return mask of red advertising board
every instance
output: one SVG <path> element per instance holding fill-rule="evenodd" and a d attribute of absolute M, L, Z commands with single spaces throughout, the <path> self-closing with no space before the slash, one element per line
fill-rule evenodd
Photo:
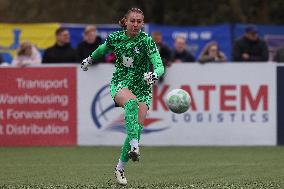
<path fill-rule="evenodd" d="M 0 146 L 51 146 L 76 145 L 77 141 L 77 131 L 76 126 L 77 122 L 76 105 L 76 67 L 36 67 L 34 68 L 0 68 Z"/>

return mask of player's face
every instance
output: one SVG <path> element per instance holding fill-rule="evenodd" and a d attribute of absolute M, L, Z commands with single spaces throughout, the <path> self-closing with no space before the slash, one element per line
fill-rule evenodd
<path fill-rule="evenodd" d="M 144 25 L 144 16 L 142 14 L 134 12 L 130 12 L 126 20 L 127 31 L 127 35 L 132 36 L 134 36 L 138 34 Z"/>

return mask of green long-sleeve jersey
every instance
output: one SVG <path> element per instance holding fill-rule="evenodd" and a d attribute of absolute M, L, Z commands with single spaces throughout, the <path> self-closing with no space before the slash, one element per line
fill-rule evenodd
<path fill-rule="evenodd" d="M 91 55 L 94 60 L 99 56 L 106 54 L 111 51 L 114 51 L 116 56 L 116 64 L 115 62 L 116 69 L 113 77 L 120 77 L 118 76 L 124 77 L 131 78 L 133 74 L 142 77 L 144 73 L 149 71 L 150 64 L 152 63 L 154 66 L 154 72 L 160 77 L 164 72 L 164 67 L 157 48 L 155 44 L 150 36 L 144 32 L 140 32 L 137 36 L 133 37 L 129 37 L 125 34 L 125 30 L 123 31 L 119 31 L 111 33 L 106 40 L 106 42 L 96 49 Z"/>
<path fill-rule="evenodd" d="M 110 34 L 106 40 L 105 43 L 100 46 L 92 53 L 91 57 L 95 60 L 98 56 L 102 56 L 111 51 L 115 53 L 116 57 L 115 68 L 112 79 L 111 84 L 111 94 L 113 98 L 121 88 L 128 88 L 142 101 L 149 105 L 152 94 L 151 90 L 151 86 L 147 85 L 146 81 L 144 79 L 144 73 L 150 72 L 150 64 L 153 64 L 154 68 L 154 71 L 159 78 L 164 72 L 164 67 L 158 50 L 155 43 L 149 35 L 144 32 L 140 32 L 134 37 L 128 37 L 124 31 L 118 31 Z"/>

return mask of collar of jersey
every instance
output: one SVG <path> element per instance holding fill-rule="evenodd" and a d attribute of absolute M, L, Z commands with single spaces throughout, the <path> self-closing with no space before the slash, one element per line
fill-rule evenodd
<path fill-rule="evenodd" d="M 126 39 L 132 39 L 132 40 L 139 36 L 141 34 L 141 30 L 135 37 L 130 37 L 126 35 L 126 30 L 124 30 L 124 35 Z"/>

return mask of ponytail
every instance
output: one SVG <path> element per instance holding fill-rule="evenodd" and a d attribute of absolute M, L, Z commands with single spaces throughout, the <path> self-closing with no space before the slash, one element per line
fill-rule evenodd
<path fill-rule="evenodd" d="M 126 29 L 127 25 L 126 27 L 126 16 L 124 16 L 120 21 L 119 19 L 119 24 L 121 28 Z"/>

